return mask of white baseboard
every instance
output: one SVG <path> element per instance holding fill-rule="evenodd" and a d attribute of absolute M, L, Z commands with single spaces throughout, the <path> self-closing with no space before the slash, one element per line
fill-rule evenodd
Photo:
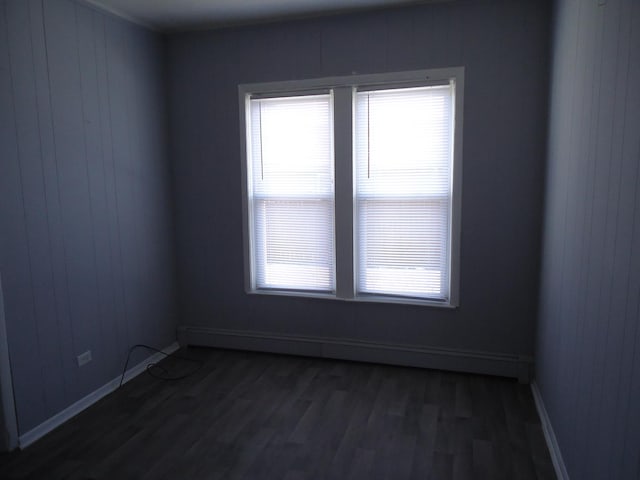
<path fill-rule="evenodd" d="M 540 418 L 545 438 L 550 454 L 556 475 L 559 480 L 569 480 L 569 476 L 550 420 L 543 401 L 540 391 L 536 382 L 532 380 L 531 384 L 531 388 L 538 414 Z"/>
<path fill-rule="evenodd" d="M 530 357 L 455 349 L 379 343 L 355 340 L 318 337 L 279 335 L 264 333 L 183 326 L 178 328 L 178 337 L 180 344 L 187 345 L 258 351 L 367 362 L 476 373 L 517 378 L 522 383 L 529 383 L 532 361 Z"/>
<path fill-rule="evenodd" d="M 104 385 L 48 419 L 36 427 L 22 435 L 19 436 L 19 446 L 21 449 L 28 446 L 81 412 L 118 388 L 121 380 L 121 375 L 118 376 Z M 166 356 L 160 353 L 156 353 L 126 371 L 124 377 L 123 384 L 129 381 L 141 373 L 145 371 L 147 365 L 162 360 Z M 161 350 L 166 354 L 170 354 L 179 349 L 179 344 L 176 342 Z"/>

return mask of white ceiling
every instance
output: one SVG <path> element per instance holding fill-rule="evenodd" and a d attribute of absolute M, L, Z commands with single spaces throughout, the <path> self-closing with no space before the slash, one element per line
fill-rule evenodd
<path fill-rule="evenodd" d="M 429 0 L 258 0 L 83 0 L 86 2 L 117 15 L 157 30 L 165 31 L 188 30 L 253 23 L 282 19 L 320 15 L 324 14 L 417 3 L 424 3 Z"/>

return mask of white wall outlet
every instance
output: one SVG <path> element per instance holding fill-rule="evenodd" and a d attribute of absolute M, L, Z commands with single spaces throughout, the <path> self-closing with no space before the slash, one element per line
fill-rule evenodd
<path fill-rule="evenodd" d="M 87 351 L 77 356 L 77 362 L 79 367 L 81 367 L 86 364 L 90 362 L 92 359 L 91 351 L 87 349 Z"/>

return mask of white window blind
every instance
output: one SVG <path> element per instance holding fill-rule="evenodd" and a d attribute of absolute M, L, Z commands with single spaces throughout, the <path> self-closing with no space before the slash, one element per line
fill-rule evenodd
<path fill-rule="evenodd" d="M 447 301 L 449 297 L 450 232 L 452 167 L 453 155 L 453 83 L 440 86 L 357 92 L 355 103 L 355 204 L 356 294 L 387 294 Z"/>
<path fill-rule="evenodd" d="M 329 292 L 335 290 L 333 121 L 331 94 L 257 99 L 250 99 L 249 162 L 249 207 L 253 233 L 252 242 L 253 260 L 252 273 L 254 288 L 280 289 Z"/>

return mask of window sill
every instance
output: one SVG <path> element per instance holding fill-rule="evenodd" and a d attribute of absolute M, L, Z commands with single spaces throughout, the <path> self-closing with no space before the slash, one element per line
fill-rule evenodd
<path fill-rule="evenodd" d="M 331 300 L 338 301 L 364 303 L 380 303 L 431 307 L 449 309 L 455 309 L 459 306 L 449 302 L 425 299 L 379 295 L 363 295 L 352 298 L 347 298 L 339 297 L 332 293 L 295 291 L 271 289 L 261 289 L 257 290 L 248 290 L 247 294 L 254 295 L 277 296 Z"/>

